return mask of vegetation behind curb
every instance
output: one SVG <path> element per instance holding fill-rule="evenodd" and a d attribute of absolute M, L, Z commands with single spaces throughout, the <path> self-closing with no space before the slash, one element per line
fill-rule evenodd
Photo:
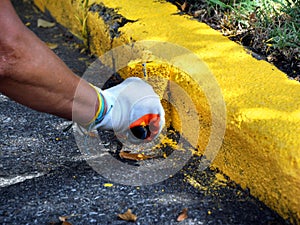
<path fill-rule="evenodd" d="M 293 79 L 300 80 L 300 1 L 298 0 L 207 0 L 183 0 L 179 1 L 173 0 L 169 0 L 178 6 L 182 13 L 186 13 L 220 31 L 231 39 L 242 44 L 248 48 L 253 56 L 258 59 L 262 59 L 272 63 Z"/>

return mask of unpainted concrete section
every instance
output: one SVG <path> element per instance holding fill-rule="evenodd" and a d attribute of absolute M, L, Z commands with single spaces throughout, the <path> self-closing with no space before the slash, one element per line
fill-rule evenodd
<path fill-rule="evenodd" d="M 112 29 L 105 22 L 105 12 L 89 11 L 90 4 L 96 4 L 96 1 L 89 1 L 89 8 L 84 8 L 82 1 L 77 0 L 69 1 L 61 1 L 35 0 L 36 5 L 43 10 L 49 10 L 56 19 L 79 36 L 88 30 L 90 49 L 95 53 L 100 55 L 116 46 L 142 40 L 153 40 L 171 42 L 189 49 L 206 63 L 218 82 L 226 102 L 227 114 L 226 135 L 218 155 L 214 161 L 215 165 L 244 188 L 249 188 L 252 194 L 257 197 L 279 213 L 285 218 L 289 218 L 294 224 L 300 224 L 300 141 L 299 137 L 300 129 L 300 84 L 287 78 L 286 75 L 267 62 L 254 59 L 240 46 L 224 37 L 204 24 L 185 16 L 176 15 L 177 8 L 168 3 L 157 1 L 109 0 L 100 1 L 108 8 L 115 9 L 117 24 L 123 17 L 132 22 L 118 24 L 117 34 L 111 35 Z M 200 139 L 198 148 L 201 153 L 209 135 L 210 109 L 197 90 L 197 83 L 187 75 L 182 73 L 174 74 L 171 69 L 167 75 L 170 80 L 174 80 L 190 95 L 204 121 L 208 125 L 208 129 L 202 128 L 201 133 L 205 141 Z M 179 130 L 181 125 L 178 114 L 186 115 L 182 112 L 173 113 L 171 106 L 166 107 L 169 123 Z M 134 71 L 140 71 L 140 64 L 125 69 L 134 75 Z M 157 65 L 155 71 L 166 74 L 165 67 Z M 110 26 L 115 23 L 110 22 Z"/>

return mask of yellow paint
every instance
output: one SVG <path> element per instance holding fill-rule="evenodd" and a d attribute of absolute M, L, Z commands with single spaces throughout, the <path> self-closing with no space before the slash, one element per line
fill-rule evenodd
<path fill-rule="evenodd" d="M 191 185 L 199 190 L 203 191 L 207 191 L 208 189 L 206 185 L 203 185 L 200 183 L 193 177 L 189 175 L 186 175 L 185 178 Z"/>
<path fill-rule="evenodd" d="M 111 183 L 104 183 L 103 186 L 106 187 L 113 187 L 113 184 Z"/>
<path fill-rule="evenodd" d="M 148 82 L 151 84 L 156 93 L 162 98 L 168 96 L 167 102 L 171 102 L 173 104 L 165 104 L 165 101 L 162 101 L 166 115 L 166 122 L 167 126 L 171 126 L 182 133 L 183 136 L 191 143 L 195 143 L 193 147 L 198 147 L 200 153 L 203 153 L 206 146 L 209 140 L 209 136 L 211 123 L 211 119 L 209 105 L 205 95 L 196 82 L 192 80 L 190 80 L 186 83 L 188 75 L 176 67 L 173 66 L 161 61 L 155 60 L 155 62 L 147 62 L 147 68 Z M 144 74 L 143 75 L 142 61 L 135 60 L 129 63 L 128 66 L 118 71 L 121 76 L 125 78 L 132 76 L 143 78 Z M 194 134 L 195 130 L 191 128 L 197 119 L 200 120 L 201 124 L 199 135 L 195 136 Z M 197 112 L 201 112 L 198 118 L 191 114 L 191 117 L 186 111 L 193 108 L 194 104 L 195 104 Z M 190 96 L 183 95 L 176 89 L 181 88 L 189 93 L 189 89 L 194 91 Z M 171 100 L 170 95 L 177 96 Z M 179 116 L 178 112 L 182 112 L 186 112 Z M 178 87 L 174 86 L 174 82 L 179 85 Z M 188 96 L 191 101 L 190 102 L 186 99 Z M 201 105 L 196 103 L 201 100 Z"/>
<path fill-rule="evenodd" d="M 224 185 L 228 182 L 226 178 L 225 178 L 223 174 L 219 173 L 216 173 L 215 177 L 216 175 L 216 181 L 215 182 L 220 185 Z"/>
<path fill-rule="evenodd" d="M 257 197 L 285 218 L 289 218 L 294 224 L 300 224 L 300 125 L 300 84 L 287 79 L 286 75 L 267 62 L 254 59 L 240 46 L 231 41 L 206 25 L 193 20 L 189 17 L 176 15 L 176 7 L 168 3 L 158 1 L 110 0 L 101 0 L 107 7 L 115 8 L 118 13 L 129 19 L 136 21 L 120 28 L 120 37 L 111 39 L 109 35 L 108 27 L 96 13 L 89 12 L 87 24 L 90 35 L 89 39 L 92 51 L 100 55 L 111 48 L 131 41 L 148 40 L 166 41 L 180 45 L 192 51 L 206 63 L 218 81 L 226 103 L 227 113 L 227 121 L 226 134 L 222 147 L 213 164 L 244 188 L 248 187 L 253 195 Z M 209 137 L 210 127 L 210 109 L 203 96 L 189 76 L 174 69 L 166 70 L 166 65 L 157 63 L 152 69 L 166 75 L 169 79 L 178 83 L 193 98 L 202 119 L 207 126 L 202 128 L 201 132 L 204 142 L 200 142 L 199 151 L 206 145 L 205 140 Z M 80 24 L 75 16 L 82 17 L 79 0 L 68 1 L 52 0 L 35 0 L 36 4 L 42 9 L 46 7 L 58 21 L 69 28 L 76 34 L 80 34 Z M 179 115 L 184 109 L 180 108 L 175 109 L 165 104 L 167 110 L 168 122 L 180 131 L 182 125 L 179 119 Z M 140 71 L 141 65 L 134 63 L 125 69 L 129 71 L 128 75 L 136 75 L 132 72 Z M 164 83 L 161 88 L 161 94 L 169 87 Z"/>

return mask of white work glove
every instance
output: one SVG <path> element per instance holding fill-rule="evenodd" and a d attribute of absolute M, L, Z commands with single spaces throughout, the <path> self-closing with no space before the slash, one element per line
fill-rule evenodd
<path fill-rule="evenodd" d="M 147 83 L 139 78 L 135 77 L 132 77 L 127 79 L 120 84 L 108 89 L 104 90 L 97 89 L 104 99 L 106 112 L 99 116 L 92 125 L 92 129 L 113 130 L 119 138 L 121 138 L 132 143 L 138 143 L 150 141 L 156 138 L 161 131 L 165 122 L 165 114 L 158 95 L 154 91 L 152 87 Z"/>

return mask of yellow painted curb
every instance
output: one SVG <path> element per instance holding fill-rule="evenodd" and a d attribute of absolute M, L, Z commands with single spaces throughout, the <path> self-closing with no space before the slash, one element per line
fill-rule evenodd
<path fill-rule="evenodd" d="M 300 109 L 300 84 L 287 78 L 285 74 L 281 72 L 272 65 L 264 61 L 259 61 L 250 56 L 242 47 L 224 37 L 218 32 L 186 16 L 176 15 L 177 10 L 175 6 L 161 1 L 107 0 L 100 1 L 107 7 L 113 9 L 129 21 L 122 22 L 122 18 L 117 16 L 113 21 L 108 21 L 100 17 L 101 7 L 96 8 L 95 12 L 88 11 L 88 7 L 84 5 L 87 1 L 35 0 L 35 4 L 44 11 L 46 8 L 61 23 L 79 36 L 85 36 L 87 30 L 91 50 L 96 54 L 100 55 L 114 47 L 134 41 L 147 40 L 154 40 L 170 42 L 184 47 L 192 51 L 206 63 L 218 82 L 226 103 L 227 115 L 226 135 L 221 149 L 213 164 L 221 169 L 225 174 L 245 188 L 249 188 L 252 194 L 258 198 L 285 218 L 289 219 L 295 224 L 300 224 Z M 178 83 L 192 96 L 197 96 L 188 76 L 181 77 L 170 75 L 170 79 Z M 209 106 L 202 102 L 203 98 L 194 98 L 199 114 L 203 113 L 203 119 L 209 125 Z M 175 128 L 180 129 L 177 114 L 172 112 L 168 116 L 168 120 Z M 204 140 L 202 144 L 207 141 L 209 129 L 203 129 L 202 134 Z M 115 23 L 120 24 L 117 32 L 112 29 Z M 132 74 L 135 70 L 135 66 L 127 68 Z M 89 1 L 89 6 L 96 2 L 100 5 L 99 1 Z M 201 142 L 198 150 L 202 151 Z"/>

